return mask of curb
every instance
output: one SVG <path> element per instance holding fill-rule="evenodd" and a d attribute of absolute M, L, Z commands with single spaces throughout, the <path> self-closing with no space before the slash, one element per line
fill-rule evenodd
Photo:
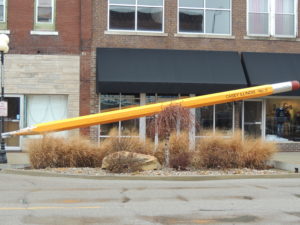
<path fill-rule="evenodd" d="M 295 178 L 300 178 L 300 174 L 298 173 L 283 174 L 265 175 L 233 175 L 211 176 L 160 176 L 162 177 L 156 176 L 121 176 L 117 175 L 107 176 L 99 176 L 77 175 L 60 174 L 37 171 L 30 171 L 15 169 L 4 169 L 0 173 L 5 174 L 14 174 L 19 175 L 36 176 L 53 177 L 76 178 L 84 179 L 101 180 L 138 180 L 161 181 L 198 181 L 219 180 L 223 180 L 246 179 L 272 179 Z"/>
<path fill-rule="evenodd" d="M 299 173 L 300 171 L 299 172 L 300 166 L 300 164 L 295 164 L 282 161 L 273 160 L 269 160 L 267 164 L 268 165 L 273 167 L 277 169 L 288 171 L 296 173 Z"/>
<path fill-rule="evenodd" d="M 13 169 L 26 169 L 31 167 L 30 164 L 0 164 L 0 170 Z"/>

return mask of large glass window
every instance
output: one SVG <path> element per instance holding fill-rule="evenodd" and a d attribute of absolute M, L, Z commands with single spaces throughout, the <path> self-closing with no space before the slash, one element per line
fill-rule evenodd
<path fill-rule="evenodd" d="M 230 135 L 232 134 L 233 126 L 233 114 L 234 112 L 233 107 L 233 103 L 223 103 L 225 104 L 220 104 L 212 106 L 208 106 L 199 108 L 196 109 L 196 136 L 203 136 L 204 133 L 205 135 L 205 131 L 210 131 L 219 130 L 224 133 L 225 137 L 226 135 Z"/>
<path fill-rule="evenodd" d="M 296 36 L 297 6 L 297 0 L 248 0 L 248 35 L 269 36 L 273 36 L 292 37 Z"/>
<path fill-rule="evenodd" d="M 278 142 L 285 141 L 300 141 L 300 101 L 295 99 L 266 99 L 266 140 L 280 141 Z"/>
<path fill-rule="evenodd" d="M 42 30 L 54 30 L 54 26 L 55 26 L 54 22 L 55 14 L 55 0 L 36 0 L 35 11 L 35 29 Z"/>
<path fill-rule="evenodd" d="M 111 30 L 137 31 L 146 31 L 163 32 L 163 11 L 164 0 L 109 0 L 109 18 L 108 29 Z"/>
<path fill-rule="evenodd" d="M 0 29 L 7 29 L 7 0 L 0 0 Z"/>
<path fill-rule="evenodd" d="M 6 9 L 5 11 L 6 7 L 5 5 L 6 1 L 7 0 L 0 0 L 0 22 L 5 22 L 6 18 L 5 20 L 6 16 L 5 15 L 6 13 Z"/>
<path fill-rule="evenodd" d="M 27 108 L 26 115 L 26 125 L 27 127 L 35 125 L 35 124 L 47 122 L 58 120 L 66 119 L 68 110 L 67 109 L 67 104 L 68 100 L 66 95 L 29 95 L 27 96 L 26 97 L 26 104 Z M 66 134 L 66 132 L 63 132 L 57 135 L 63 134 Z"/>
<path fill-rule="evenodd" d="M 101 112 L 105 112 L 115 110 L 129 108 L 127 107 L 139 106 L 140 102 L 139 95 L 129 95 L 115 94 L 117 95 L 109 94 L 102 94 L 100 97 L 100 108 Z M 139 129 L 139 118 L 135 119 L 106 124 L 104 124 L 100 126 L 100 136 L 104 137 L 109 135 L 110 130 L 114 128 L 117 129 L 119 137 L 120 136 L 126 136 L 130 134 L 135 133 L 138 135 Z"/>
<path fill-rule="evenodd" d="M 178 31 L 185 33 L 192 33 L 215 34 L 223 34 L 227 35 L 231 34 L 231 0 L 179 0 L 179 25 Z"/>

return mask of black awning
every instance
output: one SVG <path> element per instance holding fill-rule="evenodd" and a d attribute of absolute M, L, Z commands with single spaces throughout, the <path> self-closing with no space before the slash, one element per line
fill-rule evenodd
<path fill-rule="evenodd" d="M 108 93 L 181 93 L 185 93 L 204 94 L 246 87 L 247 83 L 245 77 L 238 53 L 234 52 L 201 51 L 181 50 L 144 49 L 97 48 L 97 92 Z"/>
<path fill-rule="evenodd" d="M 300 54 L 273 53 L 258 53 L 246 52 L 242 54 L 242 61 L 246 75 L 247 75 L 249 83 L 253 86 L 255 85 L 259 85 L 275 83 L 296 80 L 300 81 Z M 289 92 L 281 94 L 279 95 L 296 96 L 300 96 L 300 92 L 298 89 L 297 91 Z"/>

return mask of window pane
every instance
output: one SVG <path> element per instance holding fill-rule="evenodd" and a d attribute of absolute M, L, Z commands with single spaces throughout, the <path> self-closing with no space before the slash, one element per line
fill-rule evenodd
<path fill-rule="evenodd" d="M 226 103 L 224 104 L 220 104 L 215 106 L 215 109 L 216 129 L 222 130 L 223 131 L 227 134 L 231 133 L 232 129 L 233 121 L 233 107 L 232 103 Z"/>
<path fill-rule="evenodd" d="M 257 13 L 262 12 L 266 12 L 264 13 L 268 12 L 268 0 L 249 0 L 249 12 L 255 12 Z"/>
<path fill-rule="evenodd" d="M 144 5 L 159 6 L 163 6 L 163 0 L 138 0 L 137 4 L 140 5 Z"/>
<path fill-rule="evenodd" d="M 0 0 L 0 5 L 4 5 L 4 0 Z"/>
<path fill-rule="evenodd" d="M 118 95 L 101 95 L 100 108 L 102 113 L 103 112 L 110 111 L 119 109 L 120 103 L 120 96 Z M 100 125 L 100 135 L 108 135 L 110 130 L 114 128 L 118 129 L 119 123 L 120 122 L 117 122 L 113 123 Z"/>
<path fill-rule="evenodd" d="M 2 9 L 4 9 L 3 5 L 1 6 L 0 7 L 0 21 L 4 21 L 4 10 Z"/>
<path fill-rule="evenodd" d="M 203 8 L 204 6 L 204 0 L 180 0 L 179 3 L 179 7 L 196 7 Z"/>
<path fill-rule="evenodd" d="M 277 13 L 289 13 L 294 14 L 294 0 L 276 0 L 275 7 L 276 14 Z"/>
<path fill-rule="evenodd" d="M 51 7 L 52 5 L 52 0 L 39 0 L 38 2 L 38 6 L 41 7 L 41 6 L 46 7 Z"/>
<path fill-rule="evenodd" d="M 110 29 L 117 29 L 130 30 L 134 30 L 135 28 L 135 8 L 133 7 L 112 6 L 111 7 L 110 5 L 109 25 Z"/>
<path fill-rule="evenodd" d="M 122 4 L 127 5 L 125 4 L 130 4 L 133 5 L 131 4 L 135 5 L 136 1 L 134 0 L 110 0 L 110 4 Z"/>
<path fill-rule="evenodd" d="M 121 121 L 121 135 L 127 136 L 128 135 L 132 135 L 132 133 L 136 133 L 138 136 L 139 126 L 139 118 L 125 121 Z M 135 106 L 139 106 L 140 104 L 139 96 L 137 95 L 122 95 L 121 98 L 121 108 L 126 108 Z"/>
<path fill-rule="evenodd" d="M 212 130 L 213 128 L 213 106 L 206 106 L 208 107 L 197 108 L 196 111 L 196 132 L 196 136 L 200 136 L 204 134 L 201 133 L 206 130 Z"/>
<path fill-rule="evenodd" d="M 266 102 L 266 139 L 269 140 L 282 142 L 287 141 L 300 141 L 300 105 L 299 100 L 291 99 L 268 99 Z"/>
<path fill-rule="evenodd" d="M 206 0 L 206 8 L 215 8 L 230 9 L 230 0 Z"/>
<path fill-rule="evenodd" d="M 211 10 L 207 10 L 206 13 L 206 33 L 226 34 L 230 34 L 230 13 L 229 11 Z"/>
<path fill-rule="evenodd" d="M 31 126 L 40 123 L 48 122 L 58 120 L 66 119 L 67 117 L 67 106 L 68 100 L 66 95 L 30 95 L 26 97 L 27 99 L 27 105 L 26 103 L 27 111 L 26 117 L 27 126 Z M 53 133 L 56 135 L 65 135 L 68 133 L 65 131 L 63 132 Z M 39 136 L 34 136 L 37 137 Z"/>
<path fill-rule="evenodd" d="M 202 33 L 203 31 L 203 19 L 204 15 L 203 10 L 198 10 L 184 9 L 180 9 L 179 16 L 179 31 L 182 32 L 197 32 Z"/>
<path fill-rule="evenodd" d="M 50 7 L 39 7 L 38 10 L 38 22 L 51 22 L 52 20 L 52 8 Z"/>
<path fill-rule="evenodd" d="M 253 13 L 249 13 L 249 33 L 252 34 L 268 35 L 269 34 L 268 25 L 268 14 Z"/>
<path fill-rule="evenodd" d="M 138 23 L 137 28 L 138 30 L 155 31 L 162 31 L 162 16 L 163 12 L 162 8 L 141 7 L 140 7 L 138 9 L 138 19 L 137 23 Z"/>
<path fill-rule="evenodd" d="M 294 16 L 292 15 L 276 15 L 275 18 L 276 18 L 275 23 L 275 34 L 278 35 L 287 35 L 291 36 L 295 35 L 294 26 L 295 28 L 294 21 Z"/>

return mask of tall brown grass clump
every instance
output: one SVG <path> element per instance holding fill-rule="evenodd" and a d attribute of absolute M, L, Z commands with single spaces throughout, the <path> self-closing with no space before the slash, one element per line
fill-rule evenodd
<path fill-rule="evenodd" d="M 170 162 L 170 167 L 174 168 L 178 170 L 184 170 L 190 165 L 191 153 L 189 147 L 189 135 L 187 132 L 183 132 L 178 134 L 174 131 L 170 136 L 169 142 Z"/>
<path fill-rule="evenodd" d="M 116 152 L 123 151 L 133 152 L 138 153 L 150 155 L 153 155 L 154 151 L 154 146 L 152 142 L 148 140 L 145 141 L 140 139 L 137 133 L 133 132 L 128 133 L 128 136 L 124 137 L 120 137 L 119 138 L 117 129 L 112 129 L 109 134 L 110 137 L 105 139 L 101 144 L 101 148 L 104 153 L 105 151 L 105 155 Z"/>
<path fill-rule="evenodd" d="M 277 146 L 273 143 L 267 142 L 263 140 L 249 137 L 243 139 L 240 131 L 235 132 L 232 137 L 224 137 L 222 132 L 216 131 L 215 133 L 211 132 L 205 135 L 207 136 L 199 141 L 196 146 L 196 150 L 193 154 L 193 158 L 192 163 L 194 167 L 199 168 L 238 168 L 242 167 L 255 168 L 260 169 L 265 167 L 265 163 L 277 150 Z"/>
<path fill-rule="evenodd" d="M 29 157 L 32 167 L 37 169 L 51 167 L 101 167 L 102 160 L 104 156 L 104 152 L 100 148 L 93 144 L 85 138 L 81 137 L 67 137 L 69 138 L 49 136 L 47 135 L 41 138 L 37 139 L 32 139 L 28 140 L 26 147 L 29 153 Z"/>
<path fill-rule="evenodd" d="M 278 152 L 278 147 L 275 142 L 270 142 L 264 141 L 260 139 L 257 139 L 249 137 L 245 139 L 246 144 L 244 145 L 242 159 L 244 166 L 245 167 L 249 168 L 262 169 L 266 167 L 265 162 L 267 160 L 271 159 L 271 158 L 274 154 L 274 153 Z"/>

